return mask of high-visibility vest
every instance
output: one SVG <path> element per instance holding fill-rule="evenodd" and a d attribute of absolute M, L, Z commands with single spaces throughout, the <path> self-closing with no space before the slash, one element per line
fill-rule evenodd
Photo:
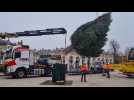
<path fill-rule="evenodd" d="M 82 66 L 83 65 L 80 65 L 80 69 Z"/>
<path fill-rule="evenodd" d="M 107 64 L 103 64 L 103 68 L 106 69 L 107 68 Z"/>
<path fill-rule="evenodd" d="M 112 69 L 112 64 L 108 64 L 108 69 Z"/>
<path fill-rule="evenodd" d="M 112 64 L 104 64 L 104 67 L 102 68 L 107 69 L 112 69 Z"/>
<path fill-rule="evenodd" d="M 88 72 L 88 66 L 86 64 L 82 66 L 80 70 L 82 71 L 80 72 Z"/>

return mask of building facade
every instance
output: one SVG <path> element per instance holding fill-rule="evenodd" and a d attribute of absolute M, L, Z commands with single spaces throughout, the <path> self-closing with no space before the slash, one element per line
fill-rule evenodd
<path fill-rule="evenodd" d="M 68 47 L 61 52 L 60 53 L 62 59 L 62 63 L 67 65 L 67 71 L 70 72 L 79 72 L 80 70 L 80 65 L 82 65 L 82 63 L 87 63 L 88 62 L 88 58 L 80 55 L 71 47 Z"/>
<path fill-rule="evenodd" d="M 86 57 L 84 57 L 78 54 L 75 50 L 70 47 L 67 48 L 62 52 L 60 54 L 62 58 L 62 63 L 66 64 L 67 66 L 67 71 L 70 72 L 78 72 L 80 69 L 80 65 L 82 65 L 82 63 L 87 63 L 88 65 L 88 58 Z M 106 59 L 109 63 L 113 63 L 114 59 L 113 61 L 113 55 L 106 52 L 102 53 L 99 57 L 91 57 L 90 59 L 90 63 L 94 64 L 96 62 L 100 61 L 106 63 Z"/>
<path fill-rule="evenodd" d="M 67 47 L 66 49 L 60 48 L 62 49 L 48 50 L 43 50 L 37 54 L 42 55 L 54 55 L 61 56 L 61 61 L 59 61 L 63 64 L 66 64 L 67 66 L 67 71 L 70 72 L 79 72 L 80 70 L 80 65 L 82 65 L 82 63 L 88 63 L 88 58 L 86 57 L 84 57 L 80 55 L 71 47 Z M 110 54 L 105 52 L 98 57 L 90 58 L 90 63 L 92 63 L 92 64 L 97 61 L 101 61 L 106 62 L 106 60 L 110 62 L 108 63 L 113 63 L 113 58 L 112 54 Z"/>

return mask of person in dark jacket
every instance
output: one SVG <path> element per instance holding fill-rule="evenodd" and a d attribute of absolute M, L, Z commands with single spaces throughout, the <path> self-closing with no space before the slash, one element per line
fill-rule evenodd
<path fill-rule="evenodd" d="M 110 78 L 110 65 L 111 64 L 107 63 L 106 71 L 107 77 L 108 78 Z"/>
<path fill-rule="evenodd" d="M 103 61 L 102 63 L 102 69 L 103 67 L 102 72 L 102 76 L 106 76 L 106 65 Z"/>

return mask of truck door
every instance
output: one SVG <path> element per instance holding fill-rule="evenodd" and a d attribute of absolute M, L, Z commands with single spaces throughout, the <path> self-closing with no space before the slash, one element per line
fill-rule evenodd
<path fill-rule="evenodd" d="M 30 61 L 29 56 L 29 51 L 22 51 L 21 54 L 21 56 L 19 60 L 21 68 L 22 67 L 30 68 L 29 67 L 29 59 Z"/>

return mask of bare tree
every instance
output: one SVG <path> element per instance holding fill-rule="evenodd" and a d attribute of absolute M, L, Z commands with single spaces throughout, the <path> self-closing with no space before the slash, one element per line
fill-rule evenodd
<path fill-rule="evenodd" d="M 120 46 L 117 40 L 112 40 L 110 41 L 110 45 L 113 55 L 114 59 L 114 63 L 117 63 L 118 53 L 119 55 L 119 50 Z"/>

